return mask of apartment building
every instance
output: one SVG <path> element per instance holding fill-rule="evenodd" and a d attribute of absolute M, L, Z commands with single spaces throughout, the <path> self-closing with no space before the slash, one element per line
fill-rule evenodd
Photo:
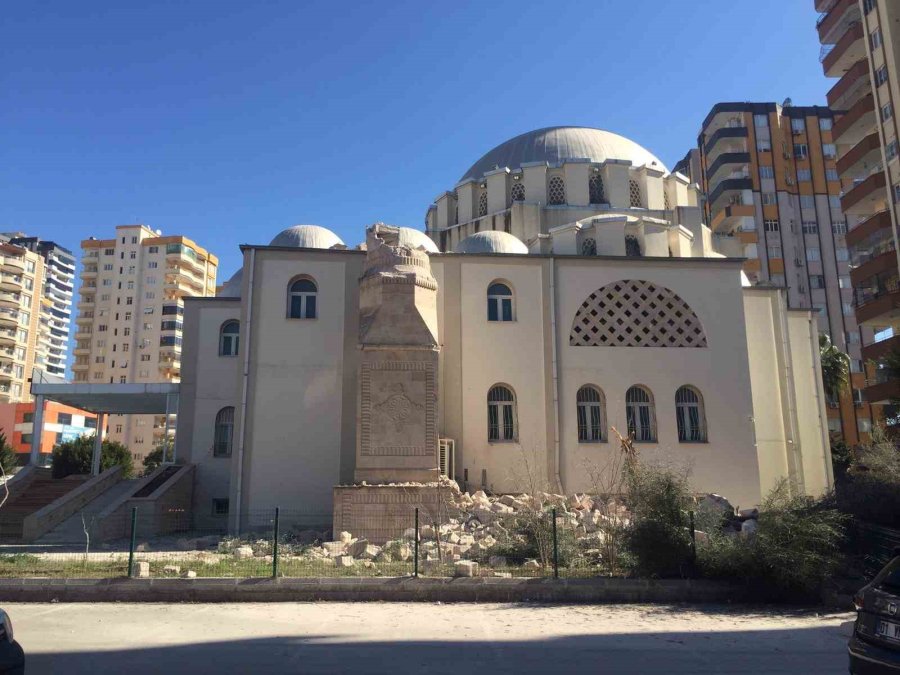
<path fill-rule="evenodd" d="M 218 258 L 184 236 L 166 236 L 144 225 L 117 226 L 115 239 L 89 239 L 81 242 L 82 264 L 73 370 L 75 382 L 113 383 L 143 383 L 180 381 L 183 298 L 190 296 L 214 296 Z M 111 416 L 108 421 L 108 438 L 125 444 L 139 461 L 164 439 L 166 424 L 165 416 L 134 415 L 130 416 Z"/>
<path fill-rule="evenodd" d="M 868 368 L 865 395 L 888 424 L 897 424 L 898 410 L 894 402 L 900 399 L 900 381 L 888 377 L 879 361 L 900 346 L 900 281 L 898 277 L 898 203 L 900 199 L 900 153 L 898 122 L 900 49 L 900 3 L 893 0 L 815 0 L 815 7 L 820 13 L 817 29 L 822 48 L 820 57 L 825 76 L 838 79 L 827 95 L 829 106 L 842 114 L 833 128 L 833 141 L 837 148 L 837 167 L 842 186 L 841 204 L 848 221 L 847 243 L 850 256 L 850 271 L 857 322 L 865 328 L 861 354 Z"/>
<path fill-rule="evenodd" d="M 38 351 L 41 358 L 37 361 L 37 365 L 50 374 L 59 377 L 65 377 L 74 289 L 75 259 L 71 251 L 52 241 L 46 241 L 20 233 L 2 233 L 0 239 L 41 256 L 44 262 L 44 276 L 41 288 L 41 296 L 38 339 Z"/>
<path fill-rule="evenodd" d="M 837 400 L 829 401 L 828 430 L 841 434 L 850 445 L 867 439 L 872 423 L 872 413 L 863 393 L 866 384 L 861 346 L 864 336 L 871 340 L 872 332 L 858 327 L 854 312 L 845 221 L 841 208 L 841 184 L 836 166 L 837 151 L 834 139 L 835 114 L 828 107 L 799 107 L 786 102 L 783 106 L 768 102 L 721 103 L 714 106 L 703 123 L 698 141 L 699 162 L 689 154 L 680 164 L 684 170 L 694 171 L 705 195 L 705 218 L 713 232 L 715 248 L 725 254 L 747 258 L 743 269 L 753 284 L 785 287 L 790 309 L 818 309 L 819 330 L 851 356 L 851 387 Z"/>
<path fill-rule="evenodd" d="M 83 435 L 94 435 L 96 428 L 97 420 L 95 415 L 54 401 L 46 401 L 44 405 L 43 418 L 43 430 L 40 446 L 40 464 L 45 465 L 50 464 L 50 456 L 54 447 L 63 442 L 73 440 Z M 27 465 L 32 448 L 35 402 L 31 401 L 22 403 L 0 403 L 0 428 L 6 436 L 6 440 L 16 453 L 19 465 Z"/>

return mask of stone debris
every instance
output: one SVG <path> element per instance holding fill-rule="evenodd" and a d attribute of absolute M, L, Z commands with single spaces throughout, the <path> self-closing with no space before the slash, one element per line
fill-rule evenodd
<path fill-rule="evenodd" d="M 252 547 L 248 545 L 239 546 L 239 547 L 235 549 L 233 555 L 235 559 L 248 559 L 254 557 L 254 552 Z"/>
<path fill-rule="evenodd" d="M 348 568 L 353 567 L 355 563 L 354 557 L 347 555 L 340 555 L 334 558 L 335 566 L 339 567 Z"/>
<path fill-rule="evenodd" d="M 456 577 L 473 577 L 478 576 L 479 565 L 477 562 L 466 560 L 462 560 L 455 563 L 454 570 Z"/>
<path fill-rule="evenodd" d="M 171 574 L 176 575 L 180 574 L 181 568 L 177 565 L 165 565 L 163 568 L 163 572 L 166 574 Z"/>
<path fill-rule="evenodd" d="M 140 561 L 135 563 L 134 570 L 134 575 L 138 578 L 150 578 L 150 563 L 146 561 Z"/>
<path fill-rule="evenodd" d="M 192 579 L 197 577 L 197 573 L 195 571 L 191 570 L 187 570 L 182 576 L 185 578 Z"/>

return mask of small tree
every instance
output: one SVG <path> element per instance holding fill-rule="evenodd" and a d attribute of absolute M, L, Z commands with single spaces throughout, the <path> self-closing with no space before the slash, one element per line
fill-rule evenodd
<path fill-rule="evenodd" d="M 73 474 L 90 474 L 94 442 L 94 436 L 83 435 L 73 440 L 64 442 L 54 448 L 52 455 L 52 474 L 54 478 L 61 478 Z M 133 475 L 133 460 L 131 454 L 122 443 L 106 440 L 102 441 L 100 471 L 104 471 L 115 466 L 122 466 L 124 476 L 129 477 Z"/>
<path fill-rule="evenodd" d="M 151 452 L 146 455 L 143 460 L 143 464 L 144 470 L 143 475 L 149 475 L 154 471 L 165 461 L 172 462 L 174 454 L 174 444 L 171 439 L 158 443 Z"/>
<path fill-rule="evenodd" d="M 823 333 L 819 337 L 820 358 L 823 382 L 826 395 L 830 400 L 835 401 L 849 384 L 850 360 L 849 356 L 832 343 L 828 335 Z"/>
<path fill-rule="evenodd" d="M 10 474 L 17 465 L 18 464 L 17 455 L 13 448 L 8 444 L 6 434 L 2 431 L 0 431 L 0 465 L 5 474 Z"/>

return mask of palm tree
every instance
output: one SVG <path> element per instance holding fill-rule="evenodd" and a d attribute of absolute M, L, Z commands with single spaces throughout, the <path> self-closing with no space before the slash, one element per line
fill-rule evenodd
<path fill-rule="evenodd" d="M 826 396 L 832 401 L 837 401 L 841 393 L 847 386 L 849 381 L 850 363 L 849 356 L 832 343 L 828 335 L 823 333 L 819 335 L 820 357 L 823 381 Z"/>

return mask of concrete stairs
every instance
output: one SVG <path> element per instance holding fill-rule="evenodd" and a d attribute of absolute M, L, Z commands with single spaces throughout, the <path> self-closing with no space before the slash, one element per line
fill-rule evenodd
<path fill-rule="evenodd" d="M 92 520 L 101 512 L 121 498 L 126 496 L 136 489 L 139 479 L 128 479 L 120 481 L 91 501 L 76 513 L 39 538 L 35 543 L 41 545 L 83 544 L 85 539 L 82 517 L 84 513 L 84 520 L 90 526 Z"/>
<path fill-rule="evenodd" d="M 53 479 L 50 469 L 40 468 L 35 470 L 35 477 L 23 492 L 10 498 L 0 509 L 0 541 L 13 542 L 21 540 L 23 529 L 23 522 L 26 517 L 62 497 L 88 480 L 91 476 L 83 475 L 71 475 L 61 479 Z M 0 499 L 3 493 L 0 488 Z"/>

